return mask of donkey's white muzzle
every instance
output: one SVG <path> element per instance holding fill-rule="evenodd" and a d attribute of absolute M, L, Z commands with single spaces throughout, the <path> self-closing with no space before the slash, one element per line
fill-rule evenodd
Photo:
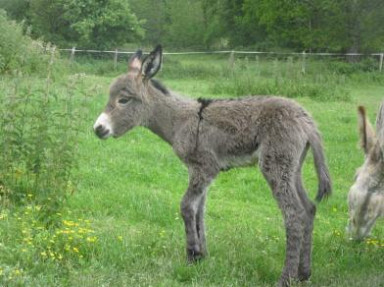
<path fill-rule="evenodd" d="M 105 139 L 109 137 L 114 134 L 113 133 L 112 126 L 111 126 L 109 117 L 107 114 L 103 113 L 98 117 L 93 127 L 95 134 L 101 139 Z"/>

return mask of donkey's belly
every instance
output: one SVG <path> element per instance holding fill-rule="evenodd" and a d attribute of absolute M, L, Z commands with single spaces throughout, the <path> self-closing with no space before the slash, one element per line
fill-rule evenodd
<path fill-rule="evenodd" d="M 220 158 L 219 161 L 220 169 L 223 170 L 227 170 L 236 167 L 249 166 L 254 165 L 258 163 L 259 155 L 259 150 L 257 150 L 250 154 L 232 155 L 227 155 Z"/>

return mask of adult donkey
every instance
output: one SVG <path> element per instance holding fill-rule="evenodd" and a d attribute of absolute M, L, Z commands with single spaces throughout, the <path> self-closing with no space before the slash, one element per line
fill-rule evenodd
<path fill-rule="evenodd" d="M 95 134 L 100 138 L 119 137 L 135 126 L 145 126 L 170 144 L 177 155 L 188 167 L 189 177 L 189 185 L 181 203 L 181 211 L 185 226 L 187 244 L 186 249 L 188 262 L 194 262 L 207 254 L 204 221 L 204 210 L 207 188 L 220 171 L 235 167 L 259 163 L 260 169 L 270 186 L 284 217 L 286 232 L 286 260 L 279 284 L 286 287 L 292 279 L 306 280 L 310 277 L 311 245 L 315 206 L 308 198 L 302 183 L 301 169 L 307 150 L 311 146 L 319 180 L 318 201 L 331 193 L 331 183 L 323 152 L 320 135 L 311 117 L 297 104 L 290 100 L 278 97 L 250 97 L 233 100 L 195 100 L 182 98 L 151 78 L 159 71 L 162 63 L 162 46 L 158 46 L 148 56 L 141 60 L 142 52 L 138 51 L 130 58 L 128 73 L 117 78 L 111 86 L 109 99 L 105 109 L 94 125 Z"/>
<path fill-rule="evenodd" d="M 376 121 L 376 134 L 367 118 L 365 108 L 361 106 L 358 109 L 358 119 L 360 139 L 360 144 L 365 154 L 365 162 L 358 170 L 356 174 L 355 182 L 350 189 L 348 196 L 349 210 L 349 223 L 347 229 L 353 239 L 361 240 L 369 234 L 374 225 L 377 218 L 384 215 L 384 124 L 384 101 L 380 107 Z"/>

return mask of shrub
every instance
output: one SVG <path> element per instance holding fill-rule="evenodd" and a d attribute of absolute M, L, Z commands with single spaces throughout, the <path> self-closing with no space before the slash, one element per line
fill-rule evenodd
<path fill-rule="evenodd" d="M 356 73 L 367 72 L 377 72 L 378 70 L 378 60 L 373 57 L 366 57 L 356 62 L 336 61 L 330 61 L 328 65 L 329 65 L 329 69 L 333 71 L 338 74 L 351 75 Z"/>
<path fill-rule="evenodd" d="M 0 74 L 7 72 L 20 71 L 24 73 L 35 73 L 46 69 L 44 68 L 49 60 L 49 55 L 45 55 L 46 46 L 43 42 L 33 40 L 28 36 L 24 34 L 22 25 L 14 21 L 8 20 L 5 11 L 0 9 Z"/>

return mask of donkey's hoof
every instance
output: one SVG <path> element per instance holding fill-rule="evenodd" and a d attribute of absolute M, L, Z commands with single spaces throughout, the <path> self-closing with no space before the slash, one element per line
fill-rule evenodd
<path fill-rule="evenodd" d="M 311 275 L 311 271 L 301 271 L 303 272 L 299 272 L 298 276 L 298 280 L 302 282 L 304 281 L 308 281 L 310 279 Z"/>
<path fill-rule="evenodd" d="M 201 261 L 204 258 L 204 254 L 201 252 L 194 249 L 187 249 L 187 262 L 191 264 Z"/>
<path fill-rule="evenodd" d="M 291 277 L 281 277 L 277 285 L 279 287 L 289 287 L 295 282 L 296 282 L 298 281 Z"/>

